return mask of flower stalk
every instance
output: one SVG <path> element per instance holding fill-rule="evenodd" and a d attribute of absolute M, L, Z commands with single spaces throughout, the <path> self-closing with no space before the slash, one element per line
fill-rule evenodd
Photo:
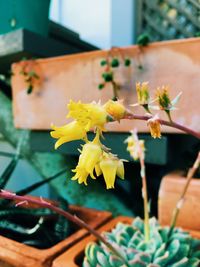
<path fill-rule="evenodd" d="M 200 139 L 200 133 L 197 132 L 183 125 L 172 121 L 168 121 L 160 119 L 158 119 L 158 120 L 162 126 L 163 125 L 178 129 L 179 130 L 191 135 L 199 139 Z M 153 117 L 150 115 L 143 115 L 145 116 L 140 115 L 136 115 L 131 112 L 132 111 L 127 110 L 123 119 L 138 120 L 148 121 L 148 120 Z"/>
<path fill-rule="evenodd" d="M 146 171 L 145 167 L 144 158 L 140 156 L 139 160 L 140 160 L 141 171 L 142 185 L 142 194 L 144 206 L 144 230 L 145 240 L 147 243 L 150 239 L 149 219 L 149 215 L 148 198 L 147 188 L 146 175 Z"/>
<path fill-rule="evenodd" d="M 82 228 L 86 229 L 87 231 L 93 235 L 99 240 L 105 244 L 109 249 L 110 250 L 124 262 L 125 266 L 129 266 L 126 260 L 122 254 L 115 248 L 100 234 L 81 219 L 75 215 L 70 214 L 69 212 L 64 210 L 45 200 L 41 197 L 38 199 L 34 199 L 28 196 L 20 196 L 8 191 L 2 190 L 0 190 L 0 198 L 12 200 L 16 202 L 17 202 L 16 206 L 19 206 L 23 204 L 35 204 L 41 207 L 50 209 L 58 214 L 63 216 L 68 220 Z"/>
<path fill-rule="evenodd" d="M 170 236 L 172 233 L 174 228 L 175 228 L 180 211 L 185 201 L 185 196 L 189 187 L 191 181 L 195 173 L 199 167 L 200 163 L 200 152 L 199 152 L 197 157 L 193 165 L 189 170 L 186 177 L 186 182 L 182 192 L 174 210 L 170 226 L 170 228 L 168 236 Z"/>

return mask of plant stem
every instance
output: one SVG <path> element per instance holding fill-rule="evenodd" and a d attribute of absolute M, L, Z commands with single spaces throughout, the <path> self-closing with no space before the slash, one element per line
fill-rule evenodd
<path fill-rule="evenodd" d="M 144 232 L 145 236 L 145 240 L 147 243 L 150 239 L 149 219 L 149 215 L 148 200 L 147 186 L 146 177 L 146 170 L 145 166 L 144 157 L 143 158 L 142 153 L 140 153 L 140 162 L 141 170 L 140 172 L 142 180 L 142 194 L 144 206 L 144 223 L 145 227 Z"/>
<path fill-rule="evenodd" d="M 145 153 L 142 149 L 140 145 L 137 133 L 135 131 L 135 140 L 137 143 L 138 149 L 138 153 L 140 165 L 140 173 L 142 180 L 142 192 L 144 211 L 144 230 L 145 240 L 147 243 L 150 239 L 150 232 L 149 219 L 149 215 L 148 198 L 147 186 L 146 177 L 145 159 Z"/>
<path fill-rule="evenodd" d="M 41 207 L 50 209 L 51 210 L 63 216 L 67 219 L 79 226 L 79 227 L 84 228 L 89 232 L 94 235 L 97 239 L 104 243 L 110 250 L 122 260 L 125 265 L 125 266 L 129 266 L 126 260 L 122 254 L 117 250 L 100 234 L 81 219 L 79 218 L 75 215 L 70 214 L 69 212 L 64 210 L 45 200 L 41 198 L 39 199 L 34 199 L 28 196 L 20 196 L 8 191 L 2 190 L 0 192 L 0 196 L 1 198 L 13 200 L 18 202 L 19 207 L 20 203 L 24 204 L 25 203 L 30 204 L 28 203 L 36 204 Z"/>
<path fill-rule="evenodd" d="M 166 121 L 161 119 L 159 119 L 160 124 L 174 128 L 175 128 L 191 135 L 199 139 L 200 139 L 200 133 L 197 132 L 187 127 L 175 122 Z M 129 111 L 127 111 L 127 112 L 123 119 L 138 120 L 142 120 L 146 121 L 150 119 L 153 116 L 148 116 L 136 115 Z"/>
<path fill-rule="evenodd" d="M 115 101 L 119 98 L 118 95 L 118 87 L 115 81 L 112 81 L 113 93 L 113 100 Z"/>
<path fill-rule="evenodd" d="M 190 183 L 192 179 L 200 164 L 200 152 L 199 152 L 197 157 L 192 167 L 193 168 L 190 168 L 187 174 L 185 186 L 184 187 L 180 197 L 178 201 L 174 210 L 170 226 L 170 228 L 168 236 L 170 236 L 173 231 L 173 230 L 176 225 L 176 221 L 177 223 L 178 216 L 183 205 L 185 200 L 185 196 L 188 189 Z"/>

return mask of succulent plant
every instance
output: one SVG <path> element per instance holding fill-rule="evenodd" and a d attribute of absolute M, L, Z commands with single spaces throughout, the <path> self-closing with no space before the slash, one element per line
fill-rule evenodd
<path fill-rule="evenodd" d="M 126 266 L 122 260 L 122 259 L 113 254 L 103 243 L 98 244 L 94 243 L 88 244 L 85 250 L 85 256 L 83 264 L 83 267 L 123 267 L 127 266 L 132 267 L 141 267 L 145 266 L 150 267 L 198 267 L 200 263 L 200 240 L 193 239 L 188 232 L 186 232 L 179 228 L 175 228 L 168 238 L 169 231 L 169 227 L 161 227 L 155 218 L 150 218 L 150 241 L 146 243 L 144 236 L 144 224 L 142 219 L 136 218 L 131 225 L 122 223 L 118 223 L 114 229 L 110 232 L 104 232 L 105 237 L 123 256 L 127 262 Z"/>

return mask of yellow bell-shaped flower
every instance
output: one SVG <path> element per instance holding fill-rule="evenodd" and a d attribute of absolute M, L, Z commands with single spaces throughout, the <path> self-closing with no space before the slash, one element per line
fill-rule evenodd
<path fill-rule="evenodd" d="M 71 101 L 68 105 L 69 112 L 67 117 L 70 117 L 76 120 L 82 125 L 83 125 L 86 131 L 88 131 L 92 128 L 96 127 L 102 130 L 104 130 L 104 125 L 106 124 L 107 120 L 107 114 L 104 108 L 100 104 L 95 102 L 87 104 L 81 103 L 80 101 L 76 103 L 76 102 Z"/>
<path fill-rule="evenodd" d="M 64 143 L 69 142 L 75 140 L 84 139 L 86 136 L 86 132 L 85 130 L 78 122 L 74 121 L 61 127 L 52 126 L 53 131 L 50 132 L 51 136 L 54 138 L 58 139 L 58 140 L 55 144 L 55 149 L 56 149 L 61 145 Z"/>
<path fill-rule="evenodd" d="M 161 138 L 161 127 L 159 119 L 159 117 L 160 116 L 156 115 L 147 121 L 147 123 L 148 127 L 149 125 L 151 136 L 154 138 Z"/>
<path fill-rule="evenodd" d="M 92 177 L 90 178 L 96 179 L 93 173 L 96 166 L 99 162 L 102 156 L 102 151 L 101 144 L 99 138 L 99 133 L 97 132 L 96 136 L 92 142 L 89 142 L 84 145 L 83 145 L 82 149 L 81 154 L 79 157 L 78 165 L 77 166 L 75 170 L 72 170 L 77 173 L 72 178 L 72 180 L 78 180 L 79 183 L 83 183 L 84 182 L 87 186 L 87 178 L 89 174 Z"/>
<path fill-rule="evenodd" d="M 101 103 L 97 103 L 93 102 L 95 103 L 87 104 L 87 108 L 89 113 L 90 120 L 91 118 L 90 124 L 90 128 L 97 127 L 101 130 L 105 130 L 105 128 L 104 128 L 107 121 L 107 117 L 108 115 L 104 108 L 99 104 Z"/>
<path fill-rule="evenodd" d="M 85 144 L 82 149 L 81 156 L 80 154 L 78 165 L 82 168 L 84 168 L 93 178 L 93 173 L 95 166 L 99 161 L 102 154 L 102 150 L 99 144 L 95 144 L 95 143 L 90 142 L 86 144 Z"/>
<path fill-rule="evenodd" d="M 113 159 L 110 157 L 104 157 L 100 162 L 100 167 L 102 171 L 106 185 L 107 190 L 108 189 L 110 189 L 114 188 L 115 181 L 117 172 L 118 165 L 118 161 L 117 159 Z"/>

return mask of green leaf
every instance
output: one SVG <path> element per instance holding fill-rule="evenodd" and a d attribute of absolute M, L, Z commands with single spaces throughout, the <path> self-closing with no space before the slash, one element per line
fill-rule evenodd
<path fill-rule="evenodd" d="M 104 66 L 108 64 L 107 59 L 106 61 L 105 59 L 101 61 L 100 64 L 102 66 Z"/>
<path fill-rule="evenodd" d="M 31 94 L 33 90 L 33 86 L 34 85 L 30 84 L 27 89 L 27 94 Z"/>
<path fill-rule="evenodd" d="M 159 257 L 155 259 L 153 263 L 160 265 L 162 267 L 163 267 L 167 264 L 165 263 L 168 263 L 169 252 L 167 250 L 164 255 Z"/>
<path fill-rule="evenodd" d="M 137 39 L 137 42 L 136 43 L 140 46 L 147 46 L 150 42 L 150 38 L 148 34 L 144 33 L 140 35 L 139 35 Z"/>
<path fill-rule="evenodd" d="M 112 267 L 112 264 L 111 266 L 106 255 L 103 253 L 99 251 L 97 253 L 97 257 L 98 263 L 101 265 L 99 266 Z"/>
<path fill-rule="evenodd" d="M 127 67 L 131 65 L 131 60 L 128 58 L 126 58 L 124 62 L 124 65 Z"/>
<path fill-rule="evenodd" d="M 120 63 L 118 59 L 117 58 L 113 58 L 115 59 L 112 59 L 111 63 L 111 67 L 114 68 L 115 68 L 119 67 Z"/>
<path fill-rule="evenodd" d="M 25 140 L 26 131 L 23 131 L 20 138 L 18 143 L 17 146 L 16 151 L 11 161 L 4 171 L 0 178 L 0 188 L 3 189 L 4 189 L 16 167 L 20 158 L 21 149 L 23 144 L 24 138 Z"/>

